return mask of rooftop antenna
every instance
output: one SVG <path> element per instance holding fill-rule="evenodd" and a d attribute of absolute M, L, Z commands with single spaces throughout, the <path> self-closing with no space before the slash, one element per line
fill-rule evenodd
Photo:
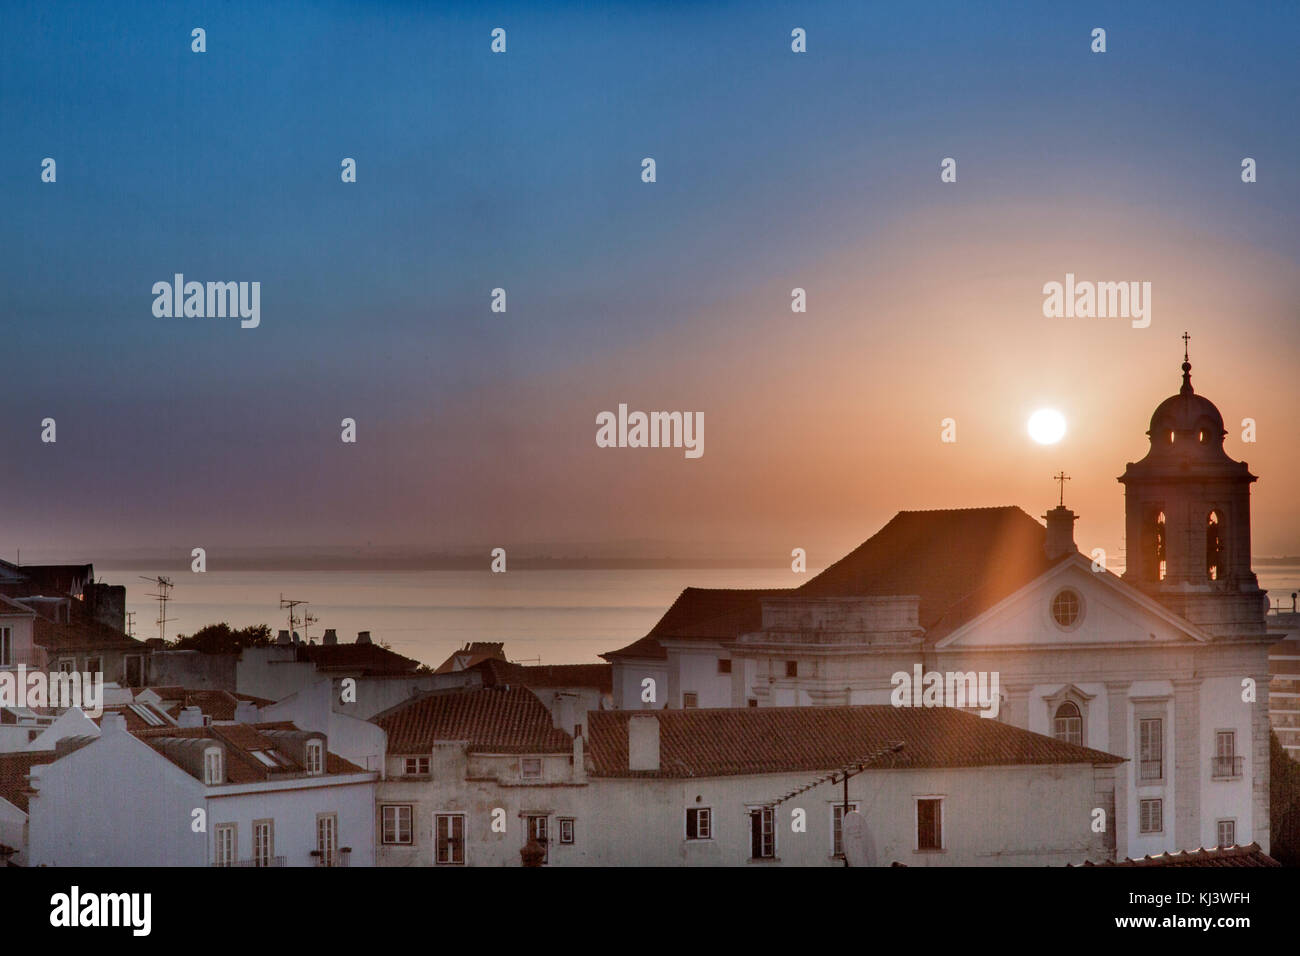
<path fill-rule="evenodd" d="M 313 613 L 305 610 L 302 618 L 303 630 L 303 641 L 310 644 L 308 629 L 310 625 L 319 622 L 319 618 Z"/>
<path fill-rule="evenodd" d="M 297 626 L 302 620 L 297 613 L 297 608 L 310 602 L 305 601 L 285 599 L 281 593 L 279 604 L 281 610 L 288 609 L 288 629 L 291 636 L 294 633 Z"/>
<path fill-rule="evenodd" d="M 174 587 L 174 582 L 169 578 L 161 575 L 153 578 L 145 576 L 140 576 L 142 580 L 150 581 L 156 585 L 157 592 L 147 596 L 157 598 L 159 602 L 159 615 L 157 621 L 159 628 L 159 640 L 165 640 L 165 624 L 172 620 L 166 617 L 166 606 L 169 599 L 170 590 Z"/>
<path fill-rule="evenodd" d="M 127 625 L 126 632 L 129 637 L 134 637 L 134 632 L 133 634 L 135 613 L 134 611 L 125 611 Z"/>

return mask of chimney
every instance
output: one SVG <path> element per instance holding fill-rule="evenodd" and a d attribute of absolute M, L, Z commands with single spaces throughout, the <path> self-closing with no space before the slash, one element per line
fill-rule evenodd
<path fill-rule="evenodd" d="M 127 734 L 126 720 L 123 714 L 115 712 L 105 712 L 102 717 L 100 726 L 101 737 L 106 737 Z"/>
<path fill-rule="evenodd" d="M 660 731 L 658 719 L 652 714 L 638 714 L 631 715 L 628 722 L 628 737 L 629 771 L 658 771 L 660 766 Z"/>
<path fill-rule="evenodd" d="M 238 700 L 236 704 L 234 712 L 234 722 L 241 724 L 253 724 L 258 722 L 259 718 L 259 709 L 256 704 L 249 701 Z"/>
<path fill-rule="evenodd" d="M 285 629 L 281 629 L 278 631 L 276 643 L 279 645 L 287 645 L 291 643 L 289 633 L 289 631 Z"/>
<path fill-rule="evenodd" d="M 337 638 L 336 629 L 331 628 L 326 630 L 321 644 L 328 646 L 336 645 L 338 643 Z"/>
<path fill-rule="evenodd" d="M 183 708 L 178 715 L 178 726 L 184 728 L 204 727 L 204 716 L 201 710 L 198 706 L 191 705 Z"/>
<path fill-rule="evenodd" d="M 359 631 L 356 642 L 358 644 L 371 644 L 371 638 L 369 629 L 364 631 Z"/>
<path fill-rule="evenodd" d="M 577 701 L 575 695 L 566 693 L 556 693 L 553 698 L 552 707 L 553 726 L 567 733 L 573 734 L 577 721 Z"/>
<path fill-rule="evenodd" d="M 1055 560 L 1077 550 L 1074 540 L 1073 529 L 1077 515 L 1061 504 L 1044 515 L 1046 522 L 1046 534 L 1044 548 L 1047 558 Z"/>
<path fill-rule="evenodd" d="M 578 783 L 585 782 L 586 777 L 585 768 L 585 743 L 579 727 L 573 737 L 573 745 L 572 758 L 573 762 L 572 777 L 573 782 Z"/>

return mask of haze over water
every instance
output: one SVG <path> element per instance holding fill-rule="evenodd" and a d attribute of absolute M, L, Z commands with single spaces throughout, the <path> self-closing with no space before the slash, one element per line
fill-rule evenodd
<path fill-rule="evenodd" d="M 354 642 L 358 630 L 370 630 L 373 641 L 388 643 L 394 651 L 435 666 L 468 641 L 503 641 L 510 660 L 540 659 L 544 664 L 587 663 L 646 634 L 684 587 L 737 588 L 797 587 L 820 569 L 797 575 L 786 569 L 675 569 L 665 570 L 513 570 L 501 575 L 483 571 L 212 571 L 206 573 L 102 570 L 99 575 L 108 583 L 127 585 L 128 610 L 135 612 L 134 637 L 157 637 L 157 602 L 146 595 L 154 589 L 139 577 L 164 573 L 176 583 L 168 609 L 167 639 L 223 620 L 235 628 L 265 623 L 275 632 L 287 626 L 287 612 L 279 610 L 279 596 L 310 602 L 308 609 L 320 619 L 308 629 L 308 637 L 319 641 L 326 628 L 335 628 L 342 642 Z M 1260 586 L 1270 591 L 1270 600 L 1290 606 L 1290 593 L 1300 588 L 1299 564 L 1256 566 Z"/>

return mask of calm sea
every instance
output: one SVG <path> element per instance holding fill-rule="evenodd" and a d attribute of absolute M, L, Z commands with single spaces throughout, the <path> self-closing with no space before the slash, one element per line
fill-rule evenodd
<path fill-rule="evenodd" d="M 476 640 L 504 641 L 510 660 L 538 659 L 550 664 L 595 662 L 599 653 L 615 649 L 645 635 L 684 587 L 763 588 L 795 586 L 811 577 L 784 570 L 743 569 L 682 569 L 664 570 L 512 570 L 502 575 L 478 571 L 253 571 L 165 572 L 175 583 L 168 606 L 167 639 L 192 632 L 206 624 L 224 621 L 235 627 L 266 623 L 274 631 L 287 627 L 287 613 L 279 608 L 280 597 L 304 601 L 318 620 L 309 626 L 307 635 L 318 640 L 326 628 L 335 628 L 341 641 L 354 641 L 357 631 L 370 630 L 373 640 L 386 642 L 396 651 L 435 666 L 464 643 Z M 134 635 L 140 638 L 157 637 L 158 602 L 146 596 L 156 589 L 140 576 L 152 578 L 159 572 L 97 569 L 105 582 L 127 586 L 128 610 L 134 612 Z M 1257 567 L 1260 584 L 1289 607 L 1291 591 L 1300 590 L 1299 564 Z"/>

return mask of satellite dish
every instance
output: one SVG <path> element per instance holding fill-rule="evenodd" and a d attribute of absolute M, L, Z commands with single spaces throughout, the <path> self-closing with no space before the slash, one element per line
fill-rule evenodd
<path fill-rule="evenodd" d="M 869 833 L 865 817 L 857 811 L 851 811 L 844 815 L 842 825 L 842 844 L 849 867 L 872 867 L 877 865 L 874 842 Z"/>

